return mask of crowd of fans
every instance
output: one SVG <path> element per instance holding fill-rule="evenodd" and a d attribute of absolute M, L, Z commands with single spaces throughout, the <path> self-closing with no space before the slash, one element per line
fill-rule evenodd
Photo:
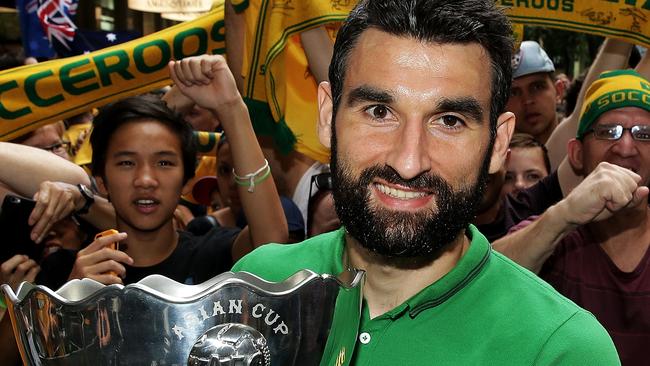
<path fill-rule="evenodd" d="M 43 251 L 36 259 L 19 252 L 8 254 L 0 266 L 0 282 L 16 287 L 24 280 L 56 288 L 74 278 L 90 278 L 106 284 L 137 282 L 149 274 L 162 274 L 184 284 L 197 284 L 232 268 L 234 262 L 265 243 L 294 243 L 340 227 L 332 197 L 332 180 L 328 167 L 295 153 L 279 157 L 266 140 L 255 137 L 248 111 L 225 59 L 218 56 L 200 56 L 171 62 L 168 68 L 174 85 L 159 93 L 127 98 L 104 107 L 39 128 L 10 142 L 0 142 L 0 198 L 18 196 L 36 202 L 27 220 L 31 231 L 24 234 Z M 592 312 L 611 334 L 624 364 L 642 364 L 641 357 L 650 339 L 650 284 L 649 265 L 650 231 L 647 199 L 650 174 L 650 82 L 650 57 L 646 53 L 637 64 L 628 64 L 634 45 L 607 38 L 584 78 L 571 81 L 565 74 L 557 73 L 550 57 L 536 41 L 523 41 L 513 60 L 513 83 L 506 109 L 516 115 L 516 124 L 506 162 L 498 172 L 489 175 L 487 187 L 473 223 L 493 244 L 493 248 L 534 272 L 579 305 Z M 201 157 L 196 154 L 195 130 L 221 133 L 215 156 Z M 9 364 L 18 358 L 6 316 L 0 327 L 0 363 Z M 646 98 L 613 100 L 608 107 L 596 111 L 591 103 L 614 92 L 645 92 Z M 577 90 L 575 101 L 566 101 L 570 90 Z M 95 238 L 97 234 L 111 229 L 119 232 Z M 208 63 L 211 74 L 197 72 Z M 108 247 L 112 242 L 120 242 L 119 251 Z M 12 215 L 7 203 L 2 213 Z M 304 166 L 297 175 L 294 167 Z"/>

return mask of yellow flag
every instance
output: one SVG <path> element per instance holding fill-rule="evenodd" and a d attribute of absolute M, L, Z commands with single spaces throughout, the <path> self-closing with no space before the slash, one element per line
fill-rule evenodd
<path fill-rule="evenodd" d="M 508 15 L 513 22 L 529 25 L 545 26 L 621 39 L 637 44 L 650 45 L 650 0 L 498 0 L 497 4 L 508 8 Z"/>
<path fill-rule="evenodd" d="M 186 22 L 142 38 L 84 55 L 24 66 L 0 72 L 0 139 L 5 141 L 21 135 L 48 123 L 66 118 L 122 98 L 143 93 L 170 84 L 169 73 L 166 67 L 169 61 L 202 54 L 221 54 L 225 52 L 225 35 L 224 8 L 221 4 L 205 15 L 191 22 Z"/>

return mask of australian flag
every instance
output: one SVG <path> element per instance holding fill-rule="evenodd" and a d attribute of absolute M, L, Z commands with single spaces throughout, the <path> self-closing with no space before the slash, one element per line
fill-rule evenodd
<path fill-rule="evenodd" d="M 87 53 L 138 38 L 142 35 L 135 32 L 123 32 L 91 31 L 78 29 L 74 22 L 76 13 L 78 0 L 30 0 L 38 3 L 36 13 L 42 27 L 50 43 L 59 57 L 68 57 Z"/>
<path fill-rule="evenodd" d="M 44 58 L 52 58 L 56 55 L 51 45 L 37 15 L 38 6 L 39 4 L 38 0 L 17 0 L 16 4 L 19 14 L 20 25 L 24 50 L 25 55 L 29 57 Z"/>

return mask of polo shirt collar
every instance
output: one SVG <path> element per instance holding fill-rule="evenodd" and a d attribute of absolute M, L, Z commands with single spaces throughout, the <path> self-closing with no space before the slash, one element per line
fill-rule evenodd
<path fill-rule="evenodd" d="M 381 316 L 385 316 L 393 318 L 399 317 L 407 310 L 411 318 L 415 318 L 424 310 L 440 305 L 464 288 L 478 275 L 490 259 L 491 247 L 488 241 L 478 230 L 475 226 L 470 224 L 466 231 L 471 241 L 467 251 L 452 270 L 437 281 L 425 288 L 402 304 Z M 338 259 L 334 261 L 336 273 L 341 273 L 343 270 L 342 260 L 345 243 L 345 229 L 341 228 L 337 234 L 338 238 L 338 244 L 336 247 L 335 254 Z"/>

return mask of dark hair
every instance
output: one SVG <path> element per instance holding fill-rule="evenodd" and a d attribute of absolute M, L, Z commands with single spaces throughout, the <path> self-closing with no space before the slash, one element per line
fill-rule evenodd
<path fill-rule="evenodd" d="M 548 173 L 551 174 L 551 166 L 547 148 L 530 134 L 522 133 L 515 133 L 512 137 L 508 148 L 541 148 L 543 155 L 544 163 Z"/>
<path fill-rule="evenodd" d="M 25 65 L 24 64 L 24 59 L 15 55 L 7 53 L 5 54 L 1 54 L 0 57 L 0 71 L 14 68 Z"/>
<path fill-rule="evenodd" d="M 181 115 L 169 109 L 165 103 L 156 97 L 148 95 L 129 97 L 108 105 L 100 110 L 99 114 L 93 119 L 93 130 L 91 134 L 90 141 L 93 153 L 91 168 L 93 175 L 105 178 L 105 171 L 106 155 L 111 137 L 121 126 L 127 123 L 154 120 L 169 128 L 180 139 L 184 174 L 183 183 L 185 183 L 194 176 L 196 163 L 196 144 L 194 140 L 192 126 L 183 119 Z"/>
<path fill-rule="evenodd" d="M 486 50 L 490 57 L 492 70 L 492 98 L 490 114 L 490 129 L 493 140 L 496 130 L 496 121 L 499 114 L 503 112 L 509 96 L 512 73 L 511 59 L 513 50 L 512 31 L 507 17 L 497 8 L 493 0 L 361 0 L 353 10 L 340 30 L 336 38 L 333 55 L 329 70 L 329 76 L 333 101 L 333 115 L 335 116 L 340 102 L 348 59 L 360 35 L 369 28 L 374 28 L 396 36 L 408 37 L 427 42 L 438 43 L 456 43 L 461 44 L 478 43 Z"/>

